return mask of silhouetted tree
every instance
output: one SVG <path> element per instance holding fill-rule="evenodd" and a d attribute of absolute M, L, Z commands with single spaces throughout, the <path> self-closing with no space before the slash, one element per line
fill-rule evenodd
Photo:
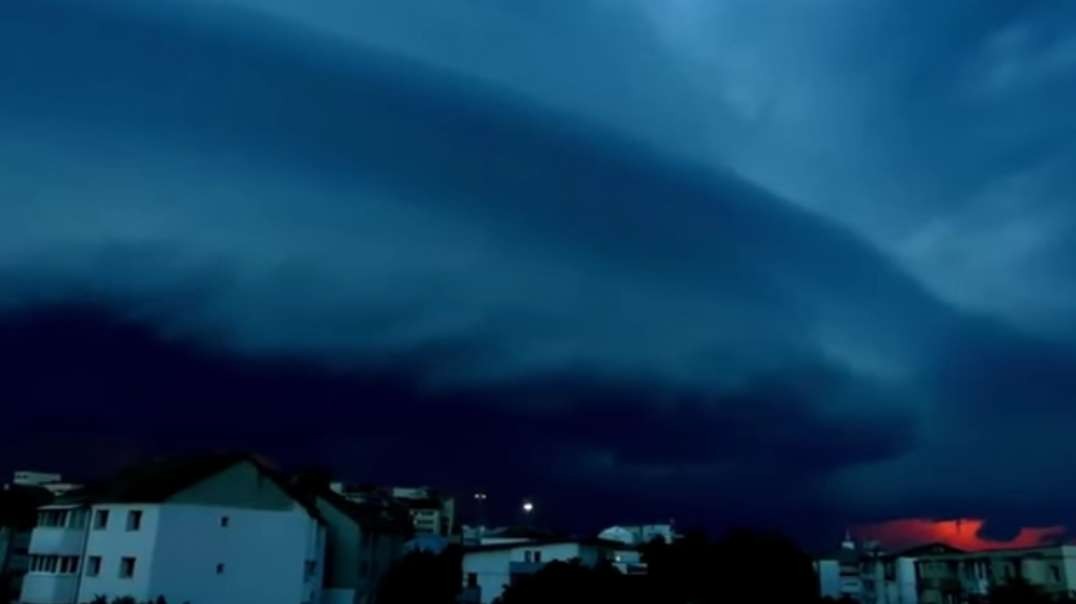
<path fill-rule="evenodd" d="M 671 604 L 689 603 L 706 604 L 736 604 L 766 601 L 794 604 L 818 602 L 818 586 L 810 558 L 789 540 L 778 535 L 740 530 L 731 532 L 716 542 L 709 542 L 702 533 L 691 533 L 672 544 L 652 543 L 644 547 L 644 560 L 649 564 L 649 576 L 655 590 Z"/>
<path fill-rule="evenodd" d="M 656 604 L 661 600 L 649 591 L 650 585 L 645 577 L 625 576 L 607 563 L 593 568 L 585 567 L 577 561 L 567 562 L 552 562 L 533 575 L 518 579 L 511 584 L 496 602 L 500 604 L 595 604 L 609 602 L 620 604 Z"/>
<path fill-rule="evenodd" d="M 713 543 L 700 533 L 692 533 L 672 544 L 656 541 L 643 547 L 643 559 L 648 565 L 648 574 L 644 576 L 624 576 L 611 566 L 587 568 L 578 563 L 551 563 L 534 575 L 515 580 L 502 595 L 501 604 L 595 604 L 607 602 L 634 604 L 751 604 L 759 602 L 780 602 L 784 604 L 814 604 L 819 602 L 817 583 L 810 559 L 788 540 L 778 536 L 746 531 L 736 531 Z"/>
<path fill-rule="evenodd" d="M 461 555 L 458 548 L 449 548 L 437 555 L 427 552 L 416 552 L 408 554 L 389 569 L 378 588 L 378 604 L 454 604 L 462 583 L 461 570 Z"/>

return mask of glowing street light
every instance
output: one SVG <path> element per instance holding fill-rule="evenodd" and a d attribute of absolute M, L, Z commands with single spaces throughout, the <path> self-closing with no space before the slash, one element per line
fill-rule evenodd
<path fill-rule="evenodd" d="M 529 514 L 533 513 L 535 507 L 533 503 L 529 501 L 524 501 L 522 508 L 524 513 Z"/>

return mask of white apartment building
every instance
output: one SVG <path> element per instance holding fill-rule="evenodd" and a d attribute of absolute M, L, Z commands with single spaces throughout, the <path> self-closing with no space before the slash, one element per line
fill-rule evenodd
<path fill-rule="evenodd" d="M 839 550 L 815 560 L 815 568 L 819 581 L 820 595 L 838 600 L 845 598 L 864 604 L 919 604 L 919 587 L 917 578 L 916 559 L 912 553 L 890 554 L 883 552 L 876 544 L 858 545 L 847 534 Z"/>
<path fill-rule="evenodd" d="M 429 487 L 371 486 L 373 485 L 357 486 L 349 485 L 342 482 L 334 482 L 329 486 L 332 490 L 349 500 L 358 503 L 368 503 L 387 500 L 402 504 L 409 509 L 415 535 L 435 535 L 446 538 L 450 537 L 455 531 L 455 499 Z"/>
<path fill-rule="evenodd" d="M 236 455 L 218 455 L 154 463 L 127 470 L 112 481 L 88 487 L 39 509 L 38 524 L 30 536 L 30 570 L 24 579 L 20 601 L 26 604 L 71 604 L 87 602 L 102 594 L 109 599 L 130 596 L 141 602 L 164 596 L 169 602 L 207 604 L 308 604 L 320 601 L 326 536 L 319 512 L 254 457 Z"/>
<path fill-rule="evenodd" d="M 659 540 L 667 544 L 671 543 L 679 536 L 670 522 L 657 524 L 614 526 L 605 529 L 598 534 L 599 538 L 612 541 L 616 541 L 631 546 L 639 546 L 647 544 L 655 540 Z"/>
<path fill-rule="evenodd" d="M 461 601 L 470 604 L 490 604 L 502 595 L 506 587 L 519 577 L 536 573 L 547 564 L 555 561 L 566 562 L 578 559 L 585 566 L 592 567 L 603 561 L 612 561 L 616 544 L 598 540 L 557 540 L 551 541 L 517 542 L 477 546 L 466 549 L 463 556 L 463 589 Z"/>

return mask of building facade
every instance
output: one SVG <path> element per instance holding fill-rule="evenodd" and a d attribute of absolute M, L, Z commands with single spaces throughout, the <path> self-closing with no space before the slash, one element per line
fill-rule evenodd
<path fill-rule="evenodd" d="M 326 490 L 317 495 L 316 504 L 327 526 L 327 543 L 323 604 L 370 604 L 375 603 L 381 580 L 394 562 L 405 554 L 405 546 L 413 532 L 408 511 L 398 506 L 368 503 L 360 504 L 349 501 L 333 491 Z"/>
<path fill-rule="evenodd" d="M 536 573 L 546 565 L 554 561 L 565 562 L 577 560 L 585 566 L 592 567 L 603 561 L 612 562 L 617 544 L 596 540 L 565 540 L 559 541 L 504 543 L 467 548 L 464 552 L 462 566 L 464 585 L 460 602 L 467 604 L 490 604 L 502 595 L 506 587 L 521 577 Z"/>
<path fill-rule="evenodd" d="M 915 554 L 920 600 L 921 604 L 965 604 L 988 595 L 993 588 L 1017 579 L 1021 579 L 1053 596 L 1076 595 L 1076 546 L 1063 545 L 1025 549 L 1015 549 L 967 552 L 938 545 L 921 548 Z"/>
<path fill-rule="evenodd" d="M 110 599 L 130 596 L 141 602 L 163 596 L 170 602 L 212 604 L 255 602 L 262 604 L 308 604 L 320 602 L 325 545 L 325 529 L 319 513 L 256 459 L 246 456 L 209 456 L 201 458 L 157 463 L 128 470 L 113 481 L 94 486 L 42 508 L 30 539 L 30 569 L 24 580 L 20 601 L 29 604 L 75 604 L 103 596 Z"/>
<path fill-rule="evenodd" d="M 919 604 L 919 596 L 915 558 L 908 553 L 892 554 L 886 553 L 876 544 L 858 544 L 847 534 L 839 549 L 816 560 L 815 565 L 821 596 L 838 600 L 845 599 L 864 604 Z"/>
<path fill-rule="evenodd" d="M 338 481 L 331 484 L 331 489 L 352 502 L 359 503 L 394 502 L 405 506 L 409 511 L 415 535 L 435 535 L 445 538 L 452 536 L 456 530 L 456 507 L 454 498 L 429 487 L 403 487 L 363 486 L 349 485 Z"/>

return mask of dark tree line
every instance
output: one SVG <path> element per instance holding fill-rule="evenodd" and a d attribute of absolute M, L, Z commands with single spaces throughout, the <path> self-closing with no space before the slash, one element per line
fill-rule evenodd
<path fill-rule="evenodd" d="M 773 535 L 738 530 L 712 542 L 701 534 L 692 534 L 671 544 L 657 542 L 644 546 L 643 561 L 649 566 L 647 575 L 624 575 L 607 563 L 590 569 L 577 562 L 552 562 L 534 575 L 518 579 L 506 589 L 500 600 L 501 604 L 601 604 L 608 602 L 623 604 L 732 604 L 763 602 L 780 602 L 784 604 L 816 604 L 818 590 L 811 559 L 787 539 Z M 462 584 L 459 550 L 437 556 L 419 553 L 404 558 L 388 573 L 379 592 L 379 604 L 455 604 Z"/>

